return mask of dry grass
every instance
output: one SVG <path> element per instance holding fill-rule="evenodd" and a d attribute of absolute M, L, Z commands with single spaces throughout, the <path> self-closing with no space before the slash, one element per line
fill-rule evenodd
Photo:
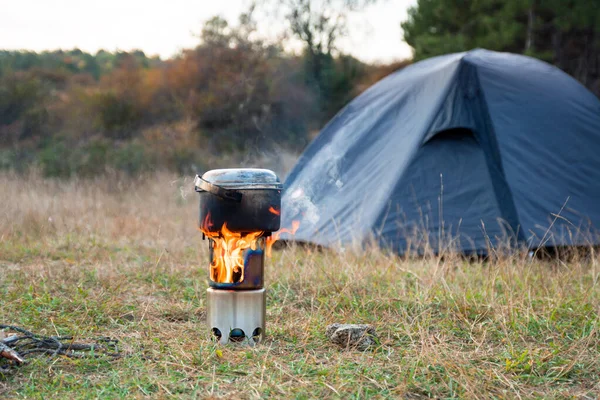
<path fill-rule="evenodd" d="M 0 299 L 0 322 L 18 325 L 44 334 L 69 333 L 80 337 L 103 335 L 118 337 L 128 355 L 116 361 L 96 360 L 39 359 L 0 379 L 0 398 L 172 398 L 254 398 L 263 397 L 286 398 L 594 398 L 600 395 L 598 257 L 591 255 L 576 257 L 569 261 L 534 261 L 518 256 L 487 262 L 467 262 L 455 257 L 402 260 L 373 249 L 365 254 L 322 252 L 292 247 L 276 253 L 267 266 L 268 305 L 267 340 L 256 348 L 215 346 L 205 327 L 206 249 L 196 229 L 197 199 L 191 189 L 191 182 L 166 175 L 150 176 L 134 181 L 114 177 L 88 181 L 58 182 L 0 174 Z M 324 326 L 333 322 L 370 323 L 376 326 L 382 344 L 371 352 L 343 351 L 326 342 Z"/>

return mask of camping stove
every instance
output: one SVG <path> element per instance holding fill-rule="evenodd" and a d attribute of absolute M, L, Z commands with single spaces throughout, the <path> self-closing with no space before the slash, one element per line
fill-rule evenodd
<path fill-rule="evenodd" d="M 265 336 L 266 291 L 264 285 L 264 265 L 266 246 L 271 233 L 279 229 L 280 223 L 281 183 L 272 171 L 261 169 L 221 169 L 211 171 L 195 178 L 195 189 L 200 195 L 200 228 L 203 233 L 203 239 L 208 239 L 210 260 L 209 275 L 209 287 L 207 291 L 207 319 L 208 327 L 216 339 L 223 344 L 231 342 L 242 342 L 254 345 Z"/>

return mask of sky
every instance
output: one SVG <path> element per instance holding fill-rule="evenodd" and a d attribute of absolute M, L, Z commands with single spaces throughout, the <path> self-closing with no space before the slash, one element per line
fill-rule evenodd
<path fill-rule="evenodd" d="M 95 1 L 73 0 L 0 0 L 0 49 L 11 50 L 25 49 L 35 51 L 78 48 L 84 51 L 95 53 L 98 49 L 127 51 L 140 48 L 148 55 L 160 55 L 162 59 L 174 56 L 182 49 L 195 47 L 199 41 L 198 37 L 203 22 L 215 15 L 223 17 L 231 23 L 236 23 L 238 15 L 246 10 L 252 0 L 172 0 L 166 1 L 144 0 L 105 0 Z M 338 44 L 341 50 L 367 62 L 387 62 L 411 57 L 411 49 L 402 39 L 400 24 L 406 17 L 407 9 L 417 0 L 380 0 L 360 13 L 349 15 L 349 35 Z M 266 37 L 273 37 L 274 23 L 258 15 L 259 34 Z"/>

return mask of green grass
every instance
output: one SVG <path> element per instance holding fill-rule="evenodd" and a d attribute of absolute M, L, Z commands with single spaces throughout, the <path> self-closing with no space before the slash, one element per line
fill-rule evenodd
<path fill-rule="evenodd" d="M 401 260 L 373 249 L 365 254 L 322 252 L 294 247 L 278 251 L 267 262 L 267 337 L 258 347 L 215 346 L 204 323 L 207 280 L 206 247 L 195 227 L 197 200 L 191 194 L 182 200 L 166 176 L 147 190 L 148 200 L 128 199 L 124 194 L 139 186 L 130 184 L 112 193 L 86 182 L 59 183 L 49 182 L 32 196 L 29 182 L 18 182 L 11 176 L 0 178 L 0 184 L 13 189 L 14 196 L 0 205 L 0 323 L 13 324 L 42 334 L 72 334 L 77 337 L 110 336 L 119 339 L 124 356 L 117 360 L 93 359 L 39 358 L 0 377 L 0 398 L 299 398 L 595 398 L 600 395 L 599 276 L 598 257 L 588 255 L 566 260 L 538 261 L 517 256 L 486 262 L 467 262 L 456 257 Z M 367 323 L 375 325 L 382 345 L 368 352 L 342 350 L 327 341 L 324 328 L 332 322 Z"/>

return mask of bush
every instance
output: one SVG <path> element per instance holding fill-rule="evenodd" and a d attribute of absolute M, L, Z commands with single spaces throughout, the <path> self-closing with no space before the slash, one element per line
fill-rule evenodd
<path fill-rule="evenodd" d="M 44 176 L 49 177 L 67 177 L 71 176 L 72 170 L 72 161 L 71 161 L 73 152 L 62 142 L 52 142 L 40 151 L 38 161 Z"/>
<path fill-rule="evenodd" d="M 26 172 L 30 166 L 34 161 L 36 157 L 36 153 L 32 151 L 18 148 L 12 148 L 10 149 L 0 149 L 0 170 L 9 170 L 17 172 L 22 173 Z"/>
<path fill-rule="evenodd" d="M 33 137 L 37 135 L 42 135 L 46 129 L 49 119 L 48 111 L 43 107 L 35 107 L 26 111 L 25 111 L 22 119 L 23 123 L 19 138 L 22 140 L 27 139 Z"/>
<path fill-rule="evenodd" d="M 110 152 L 111 143 L 104 139 L 96 139 L 91 141 L 73 153 L 72 167 L 73 171 L 72 172 L 82 176 L 94 176 L 105 172 Z"/>
<path fill-rule="evenodd" d="M 10 150 L 0 150 L 0 170 L 7 170 L 14 169 L 15 162 L 14 157 L 14 151 Z"/>
<path fill-rule="evenodd" d="M 59 177 L 64 178 L 76 175 L 84 177 L 90 177 L 102 174 L 110 167 L 122 172 L 132 175 L 140 172 L 144 169 L 150 168 L 152 164 L 151 159 L 142 145 L 132 142 L 127 142 L 119 144 L 109 141 L 103 138 L 96 138 L 84 144 L 74 145 L 62 140 L 57 142 L 49 142 L 39 153 L 38 162 L 44 176 L 49 177 Z M 4 161 L 0 156 L 0 168 Z"/>
<path fill-rule="evenodd" d="M 175 170 L 179 175 L 191 174 L 196 172 L 195 167 L 197 164 L 197 157 L 196 152 L 192 149 L 174 149 L 169 156 L 168 165 L 171 169 Z"/>
<path fill-rule="evenodd" d="M 110 92 L 106 92 L 97 95 L 93 102 L 97 111 L 97 125 L 104 133 L 106 137 L 114 139 L 125 139 L 130 138 L 140 122 L 140 113 L 136 106 L 131 100 L 121 97 L 114 93 Z"/>
<path fill-rule="evenodd" d="M 144 169 L 148 169 L 151 167 L 152 163 L 143 146 L 137 143 L 131 142 L 123 145 L 113 153 L 111 158 L 112 164 L 116 169 L 131 175 L 139 173 Z"/>
<path fill-rule="evenodd" d="M 29 74 L 11 74 L 0 79 L 0 125 L 8 125 L 13 123 L 23 116 L 23 114 L 43 101 L 46 94 L 45 89 L 40 80 Z"/>

